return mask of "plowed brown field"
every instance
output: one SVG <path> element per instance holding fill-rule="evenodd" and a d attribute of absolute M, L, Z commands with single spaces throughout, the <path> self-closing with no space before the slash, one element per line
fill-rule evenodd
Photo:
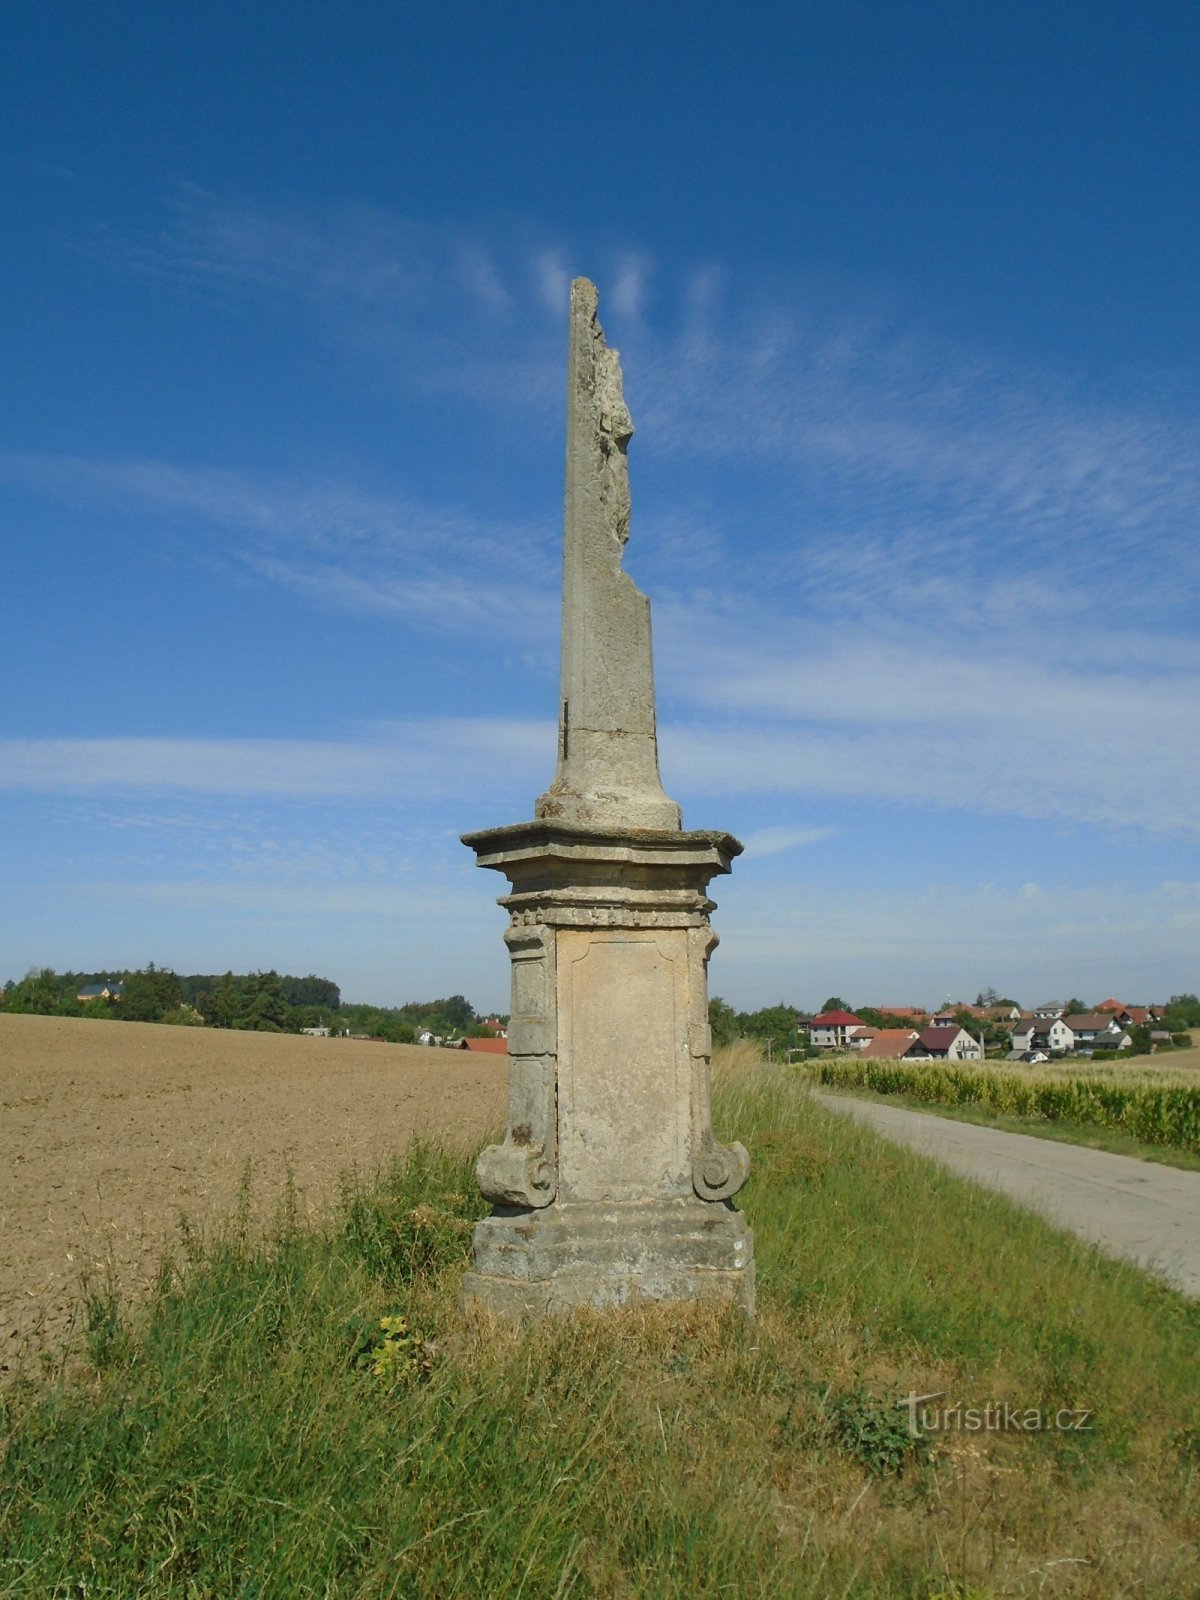
<path fill-rule="evenodd" d="M 316 1214 L 335 1197 L 338 1174 L 351 1167 L 372 1168 L 420 1132 L 475 1145 L 504 1121 L 508 1058 L 405 1046 L 0 1013 L 0 1373 L 32 1342 L 53 1341 L 70 1325 L 85 1271 L 102 1283 L 110 1267 L 123 1290 L 136 1292 L 152 1280 L 165 1243 L 177 1236 L 181 1212 L 200 1227 L 228 1215 L 249 1162 L 257 1216 L 269 1217 L 290 1170 L 302 1208 Z"/>

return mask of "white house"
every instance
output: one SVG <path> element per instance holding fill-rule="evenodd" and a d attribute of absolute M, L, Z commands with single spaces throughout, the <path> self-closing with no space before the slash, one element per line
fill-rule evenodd
<path fill-rule="evenodd" d="M 980 1042 L 955 1023 L 949 1026 L 932 1026 L 921 1031 L 905 1053 L 905 1059 L 941 1059 L 955 1061 L 979 1061 L 984 1057 Z"/>
<path fill-rule="evenodd" d="M 1075 1040 L 1073 1032 L 1061 1015 L 1052 1017 L 1035 1014 L 1031 1017 L 1025 1017 L 1012 1031 L 1012 1049 L 1019 1053 L 1035 1049 L 1067 1052 L 1073 1049 Z"/>
<path fill-rule="evenodd" d="M 848 1011 L 836 1010 L 818 1015 L 808 1024 L 810 1046 L 817 1048 L 845 1049 L 851 1043 L 854 1035 L 867 1026 L 862 1020 Z"/>
<path fill-rule="evenodd" d="M 1062 1019 L 1073 1035 L 1072 1049 L 1082 1053 L 1099 1050 L 1128 1048 L 1132 1041 L 1116 1016 L 1103 1013 L 1074 1014 Z"/>

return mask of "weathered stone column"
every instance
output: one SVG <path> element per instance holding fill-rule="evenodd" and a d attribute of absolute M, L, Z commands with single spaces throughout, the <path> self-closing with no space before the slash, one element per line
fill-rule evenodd
<path fill-rule="evenodd" d="M 505 1141 L 480 1155 L 477 1179 L 496 1210 L 477 1227 L 462 1296 L 505 1314 L 544 1313 L 583 1303 L 716 1298 L 754 1308 L 753 1234 L 730 1200 L 746 1181 L 750 1163 L 742 1145 L 718 1145 L 711 1124 L 706 964 L 715 944 L 707 886 L 742 849 L 728 833 L 682 831 L 679 808 L 663 793 L 658 767 L 648 602 L 620 567 L 630 516 L 625 448 L 632 434 L 616 353 L 605 346 L 593 284 L 579 278 L 571 293 L 563 625 L 558 766 L 551 788 L 536 803 L 534 821 L 463 836 L 481 865 L 508 875 L 512 975 L 509 1126 Z"/>

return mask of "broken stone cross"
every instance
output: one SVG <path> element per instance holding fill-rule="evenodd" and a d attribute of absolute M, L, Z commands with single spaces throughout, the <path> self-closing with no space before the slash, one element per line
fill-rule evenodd
<path fill-rule="evenodd" d="M 711 1121 L 707 963 L 715 944 L 707 886 L 742 848 L 725 832 L 683 832 L 679 807 L 663 791 L 658 767 L 649 605 L 620 564 L 631 521 L 626 449 L 634 428 L 623 398 L 620 365 L 597 320 L 597 290 L 587 279 L 576 279 L 570 303 L 562 654 L 557 770 L 531 821 L 465 835 L 480 865 L 507 875 L 511 985 L 509 1125 L 504 1142 L 482 1151 L 477 1180 L 495 1211 L 477 1225 L 462 1297 L 505 1315 L 545 1314 L 583 1303 L 608 1307 L 634 1301 L 721 1299 L 754 1309 L 753 1240 L 744 1216 L 730 1203 L 750 1171 L 745 1149 L 716 1142 Z"/>

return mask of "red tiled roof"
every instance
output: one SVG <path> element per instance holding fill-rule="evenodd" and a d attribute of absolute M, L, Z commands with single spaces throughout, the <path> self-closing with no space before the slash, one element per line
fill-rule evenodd
<path fill-rule="evenodd" d="M 488 1037 L 490 1038 L 467 1038 L 462 1041 L 461 1047 L 474 1052 L 500 1054 L 507 1054 L 507 1041 L 502 1038 Z"/>
<path fill-rule="evenodd" d="M 901 1057 L 918 1036 L 913 1029 L 885 1029 L 878 1032 L 863 1049 L 862 1056 L 867 1059 L 897 1059 Z"/>
<path fill-rule="evenodd" d="M 837 1010 L 814 1017 L 809 1025 L 811 1027 L 829 1027 L 849 1025 L 863 1026 L 862 1019 L 847 1011 Z"/>
<path fill-rule="evenodd" d="M 921 1031 L 919 1035 L 920 1042 L 930 1048 L 941 1047 L 948 1048 L 962 1030 L 956 1025 L 929 1027 Z"/>

